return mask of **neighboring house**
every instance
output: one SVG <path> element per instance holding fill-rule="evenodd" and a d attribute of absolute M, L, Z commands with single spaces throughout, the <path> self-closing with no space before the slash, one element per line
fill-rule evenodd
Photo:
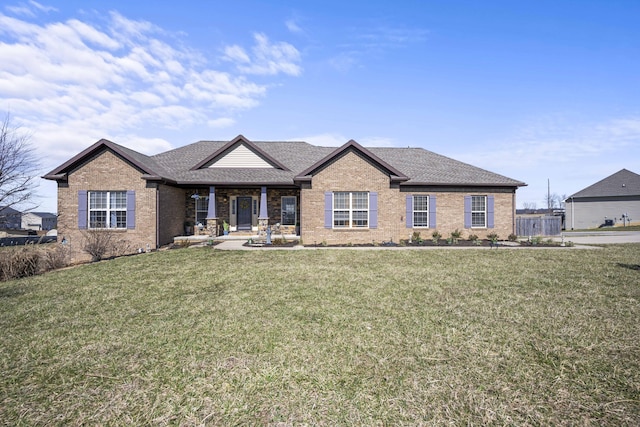
<path fill-rule="evenodd" d="M 21 217 L 22 213 L 10 207 L 0 207 L 0 229 L 8 229 L 17 230 L 21 228 Z"/>
<path fill-rule="evenodd" d="M 365 243 L 406 240 L 415 230 L 427 237 L 436 229 L 446 236 L 452 231 L 459 229 L 482 238 L 493 232 L 505 238 L 514 231 L 516 189 L 527 184 L 418 148 L 366 148 L 351 140 L 339 148 L 313 146 L 304 142 L 252 142 L 241 135 L 228 142 L 202 141 L 150 157 L 103 139 L 44 176 L 58 182 L 58 235 L 71 243 L 81 241 L 86 230 L 111 228 L 137 248 L 158 247 L 172 242 L 174 237 L 185 234 L 185 225 L 202 225 L 206 234 L 219 235 L 223 221 L 229 222 L 232 233 L 244 230 L 263 233 L 268 226 L 278 223 L 284 232 L 294 233 L 298 229 L 305 244 L 328 244 Z"/>
<path fill-rule="evenodd" d="M 640 175 L 623 168 L 622 170 L 570 196 L 565 200 L 566 216 L 566 229 L 584 229 L 595 228 L 607 225 L 615 225 L 622 226 L 640 222 Z"/>
<path fill-rule="evenodd" d="M 57 215 L 52 213 L 42 212 L 29 212 L 22 214 L 21 223 L 21 228 L 28 230 L 35 230 L 37 231 L 44 230 L 48 231 L 56 228 L 57 224 Z"/>

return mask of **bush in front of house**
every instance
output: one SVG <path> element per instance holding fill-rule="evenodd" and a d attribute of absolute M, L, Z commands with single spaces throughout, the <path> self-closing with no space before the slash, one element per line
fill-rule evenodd
<path fill-rule="evenodd" d="M 3 248 L 0 252 L 0 281 L 5 281 L 22 278 L 44 273 L 52 270 L 65 267 L 69 265 L 69 256 L 67 248 L 61 245 L 53 244 L 39 245 L 28 244 L 23 246 Z"/>

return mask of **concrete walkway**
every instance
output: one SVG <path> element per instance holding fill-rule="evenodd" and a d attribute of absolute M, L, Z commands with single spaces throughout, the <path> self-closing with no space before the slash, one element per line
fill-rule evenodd
<path fill-rule="evenodd" d="M 472 249 L 496 250 L 497 249 L 484 246 L 402 246 L 350 247 L 295 246 L 293 247 L 289 246 L 283 247 L 276 246 L 269 248 L 244 246 L 249 236 L 241 238 L 220 237 L 215 240 L 221 241 L 213 247 L 218 250 L 319 250 L 334 249 L 357 250 L 406 250 L 451 249 L 457 250 Z M 597 232 L 563 232 L 564 241 L 575 243 L 572 248 L 581 249 L 595 248 L 589 245 L 599 245 L 629 243 L 640 243 L 640 232 L 636 231 L 628 232 L 623 231 L 609 232 Z M 545 245 L 535 246 L 522 246 L 509 242 L 500 242 L 500 249 L 538 248 L 543 249 Z M 199 239 L 198 243 L 204 244 L 210 238 L 204 239 Z M 562 237 L 555 237 L 554 240 L 559 242 L 562 241 Z M 290 236 L 289 240 L 295 240 L 296 236 Z"/>
<path fill-rule="evenodd" d="M 591 232 L 563 232 L 565 242 L 570 241 L 576 244 L 596 245 L 597 244 L 611 244 L 634 243 L 640 243 L 640 231 L 595 231 Z M 557 241 L 561 241 L 561 237 L 553 239 Z"/>

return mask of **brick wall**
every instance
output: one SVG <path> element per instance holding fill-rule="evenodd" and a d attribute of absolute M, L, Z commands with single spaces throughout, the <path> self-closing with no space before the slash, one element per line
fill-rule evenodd
<path fill-rule="evenodd" d="M 60 242 L 64 238 L 71 249 L 72 261 L 90 260 L 90 256 L 83 251 L 86 230 L 78 230 L 78 190 L 99 191 L 121 191 L 134 190 L 136 195 L 135 229 L 114 231 L 116 239 L 125 241 L 130 248 L 132 252 L 140 248 L 146 248 L 148 244 L 152 249 L 156 247 L 156 189 L 154 183 L 147 186 L 147 182 L 141 178 L 141 172 L 107 150 L 95 155 L 86 163 L 69 173 L 67 182 L 58 182 L 58 238 Z"/>
<path fill-rule="evenodd" d="M 306 244 L 320 244 L 324 242 L 328 244 L 363 243 L 390 241 L 398 242 L 402 239 L 407 239 L 414 231 L 419 231 L 423 237 L 430 237 L 432 232 L 436 229 L 446 238 L 455 229 L 463 230 L 463 238 L 467 238 L 470 234 L 475 234 L 482 238 L 495 231 L 503 240 L 514 231 L 514 198 L 513 189 L 507 188 L 500 189 L 490 188 L 479 189 L 469 188 L 403 188 L 391 183 L 388 175 L 364 158 L 354 152 L 349 152 L 330 163 L 323 169 L 313 176 L 312 183 L 303 185 L 302 191 L 301 222 L 302 230 L 301 237 Z M 330 229 L 324 227 L 324 195 L 325 191 L 366 191 L 378 193 L 378 227 L 374 229 Z M 464 195 L 494 195 L 494 229 L 464 229 Z M 436 195 L 436 228 L 407 228 L 406 223 L 406 198 L 408 194 Z"/>

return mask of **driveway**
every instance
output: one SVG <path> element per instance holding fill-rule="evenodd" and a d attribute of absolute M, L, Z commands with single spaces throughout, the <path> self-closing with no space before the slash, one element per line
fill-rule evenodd
<path fill-rule="evenodd" d="M 640 231 L 611 231 L 573 232 L 569 231 L 567 232 L 563 232 L 565 242 L 567 241 L 571 241 L 576 244 L 608 244 L 631 243 L 640 243 Z M 562 237 L 558 237 L 554 240 L 560 241 Z"/>

